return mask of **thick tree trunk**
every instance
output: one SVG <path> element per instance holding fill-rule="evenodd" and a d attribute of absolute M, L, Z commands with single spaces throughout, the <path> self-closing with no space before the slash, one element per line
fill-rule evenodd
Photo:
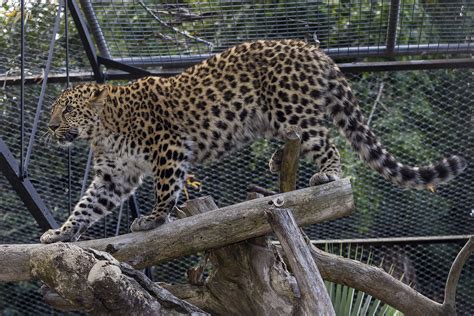
<path fill-rule="evenodd" d="M 288 272 L 284 263 L 275 248 L 266 237 L 260 237 L 213 250 L 208 251 L 212 272 L 203 285 L 199 287 L 198 296 L 193 295 L 185 298 L 190 302 L 199 305 L 213 314 L 224 315 L 292 315 L 298 308 L 298 300 L 300 293 L 294 277 Z M 207 197 L 189 201 L 182 209 L 184 216 L 195 216 L 202 213 L 211 211 L 217 208 L 212 198 Z M 177 291 L 178 295 L 183 295 L 189 288 L 183 286 L 179 287 L 168 287 L 173 291 Z"/>

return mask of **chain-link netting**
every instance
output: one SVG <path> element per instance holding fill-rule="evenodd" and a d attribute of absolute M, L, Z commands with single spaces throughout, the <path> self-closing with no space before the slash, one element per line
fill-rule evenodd
<path fill-rule="evenodd" d="M 474 219 L 471 215 L 473 202 L 473 128 L 472 123 L 474 96 L 472 69 L 367 73 L 348 76 L 371 127 L 390 151 L 404 163 L 421 164 L 452 154 L 459 154 L 468 160 L 468 169 L 453 181 L 439 188 L 436 193 L 400 189 L 388 183 L 355 156 L 344 139 L 334 134 L 342 157 L 344 174 L 351 177 L 357 208 L 353 215 L 333 222 L 307 227 L 306 231 L 313 240 L 330 239 L 460 235 L 473 233 Z M 259 5 L 246 1 L 220 1 L 226 9 L 217 12 L 212 1 L 201 3 L 200 11 L 193 6 L 180 4 L 165 6 L 143 2 L 169 24 L 179 18 L 192 21 L 178 21 L 175 26 L 182 30 L 196 30 L 191 35 L 215 42 L 214 51 L 248 39 L 284 37 L 308 38 L 316 32 L 324 48 L 380 46 L 385 42 L 388 1 L 331 2 L 307 1 Z M 40 196 L 59 222 L 68 217 L 68 192 L 72 193 L 72 205 L 77 201 L 84 184 L 83 180 L 88 158 L 87 145 L 75 145 L 72 150 L 71 183 L 69 188 L 67 151 L 49 142 L 46 136 L 46 125 L 51 104 L 65 84 L 48 84 L 28 170 L 29 176 Z M 109 22 L 102 26 L 110 39 L 109 48 L 115 57 L 138 57 L 143 60 L 148 56 L 202 54 L 208 53 L 207 46 L 175 33 L 172 41 L 160 40 L 159 36 L 170 35 L 169 29 L 160 27 L 139 2 L 96 1 L 92 4 L 99 16 Z M 276 189 L 277 177 L 268 172 L 267 161 L 279 143 L 259 141 L 215 163 L 194 168 L 192 172 L 203 185 L 201 192 L 189 188 L 191 198 L 209 194 L 222 206 L 244 201 L 248 184 L 256 184 L 269 189 Z M 378 265 L 383 259 L 387 270 L 393 265 L 395 275 L 405 275 L 404 280 L 429 297 L 441 301 L 444 283 L 451 263 L 462 245 L 458 243 L 424 243 L 399 245 L 393 243 L 382 246 L 364 246 L 367 252 L 373 251 L 374 264 Z M 398 44 L 469 43 L 472 39 L 472 7 L 463 1 L 440 4 L 402 1 Z M 27 2 L 26 71 L 28 76 L 39 76 L 43 73 L 53 24 L 57 11 L 57 4 L 46 1 Z M 36 243 L 42 232 L 6 179 L 0 174 L 0 244 Z M 37 282 L 0 283 L 0 315 L 57 314 L 43 303 Z M 0 79 L 19 75 L 19 24 L 15 1 L 6 1 L 0 11 L 5 26 L 0 38 L 3 47 L 0 53 Z M 20 141 L 19 86 L 7 85 L 7 79 L 0 90 L 0 137 L 5 141 L 16 158 L 20 157 Z M 81 238 L 98 238 L 127 232 L 131 221 L 131 211 L 126 203 L 111 216 L 96 225 Z M 195 255 L 170 261 L 154 268 L 152 274 L 155 281 L 185 282 L 187 269 L 198 261 L 199 257 Z M 474 262 L 472 258 L 463 270 L 457 298 L 461 315 L 470 315 L 474 312 L 473 285 Z M 25 86 L 25 141 L 29 141 L 40 91 L 40 83 Z M 71 69 L 90 71 L 80 40 L 71 23 L 70 38 Z M 64 23 L 60 24 L 52 67 L 52 73 L 65 73 Z M 148 212 L 153 206 L 152 182 L 147 181 L 136 195 L 141 212 Z M 301 162 L 298 187 L 306 187 L 309 178 L 316 170 L 311 163 Z M 307 16 L 298 22 L 295 13 Z M 131 6 L 141 8 L 133 16 Z M 192 14 L 205 16 L 192 20 Z M 332 250 L 340 254 L 340 249 L 335 245 Z M 342 255 L 348 255 L 344 244 Z M 145 14 L 150 21 L 143 24 Z M 176 42 L 184 42 L 185 48 Z"/>
<path fill-rule="evenodd" d="M 437 192 L 402 190 L 388 183 L 356 158 L 344 139 L 336 135 L 336 142 L 341 152 L 345 176 L 351 176 L 357 208 L 353 215 L 343 219 L 305 228 L 311 239 L 429 236 L 473 234 L 474 219 L 470 214 L 473 202 L 472 182 L 472 125 L 471 120 L 474 101 L 471 70 L 438 70 L 383 73 L 368 73 L 348 76 L 367 117 L 372 112 L 370 125 L 396 157 L 407 163 L 418 164 L 437 159 L 448 154 L 460 154 L 467 158 L 470 167 L 455 180 L 439 188 Z M 268 172 L 267 160 L 278 144 L 265 141 L 259 141 L 213 164 L 194 168 L 192 172 L 203 184 L 201 192 L 189 188 L 191 197 L 210 194 L 214 197 L 219 207 L 243 201 L 249 184 L 256 184 L 269 189 L 276 189 L 277 177 Z M 407 246 L 385 246 L 377 248 L 377 256 L 406 257 L 411 282 L 423 293 L 439 300 L 442 295 L 443 284 L 451 262 L 459 248 L 457 244 L 420 244 Z M 67 152 L 53 144 L 46 143 L 39 136 L 36 141 L 29 170 L 30 176 L 40 195 L 59 221 L 67 218 L 68 200 Z M 1 190 L 0 209 L 0 243 L 36 243 L 41 233 L 37 225 L 3 177 L 0 177 Z M 17 86 L 7 86 L 2 91 L 2 104 L 0 122 L 0 133 L 14 153 L 18 153 L 19 114 L 16 100 L 19 92 Z M 125 204 L 122 209 L 93 227 L 83 238 L 98 238 L 127 232 L 130 222 L 130 210 Z M 198 260 L 196 255 L 166 263 L 154 269 L 156 281 L 184 282 L 186 268 Z M 73 147 L 72 181 L 73 202 L 77 200 L 82 187 L 88 152 L 86 145 Z M 24 304 L 38 304 L 36 288 L 26 283 L 18 287 L 18 293 L 29 292 L 17 300 L 7 300 L 7 308 L 21 309 Z M 28 138 L 38 93 L 39 86 L 27 86 L 26 136 Z M 141 212 L 146 212 L 153 208 L 152 183 L 147 180 L 137 194 Z M 52 101 L 61 89 L 62 85 L 50 85 L 38 136 L 46 131 L 47 114 Z M 474 309 L 468 293 L 473 290 L 472 280 L 463 280 L 465 291 L 459 291 L 459 304 L 467 311 Z M 315 168 L 311 163 L 302 161 L 298 187 L 305 187 Z M 17 286 L 0 286 L 0 292 L 5 297 L 14 297 Z M 464 269 L 473 272 L 473 260 Z"/>
<path fill-rule="evenodd" d="M 91 1 L 90 22 L 99 29 L 103 41 L 104 53 L 121 60 L 141 64 L 165 64 L 220 51 L 224 48 L 249 40 L 259 39 L 294 38 L 313 41 L 317 38 L 321 43 L 321 47 L 328 49 L 332 56 L 369 56 L 385 54 L 388 37 L 396 38 L 395 51 L 401 54 L 408 54 L 449 52 L 464 52 L 472 46 L 472 3 L 463 0 L 438 2 L 405 0 L 400 1 L 399 10 L 390 13 L 390 0 L 369 1 L 365 0 L 341 1 L 324 0 L 320 1 L 215 1 L 181 2 L 131 1 L 100 1 Z M 388 30 L 398 15 L 398 24 L 393 35 L 388 35 Z"/>

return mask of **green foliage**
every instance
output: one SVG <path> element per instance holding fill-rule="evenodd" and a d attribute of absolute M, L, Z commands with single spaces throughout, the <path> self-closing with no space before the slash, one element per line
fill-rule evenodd
<path fill-rule="evenodd" d="M 392 307 L 383 303 L 379 300 L 363 292 L 353 289 L 348 286 L 325 281 L 326 288 L 333 304 L 337 316 L 373 316 L 377 315 L 396 316 L 401 316 L 404 315 Z M 348 244 L 347 258 L 360 261 L 371 266 L 373 256 L 371 252 L 364 254 L 364 249 L 361 247 L 357 247 L 354 252 L 351 252 L 350 244 Z M 325 251 L 333 252 L 331 245 L 325 244 Z M 339 249 L 339 255 L 343 256 L 342 246 Z"/>

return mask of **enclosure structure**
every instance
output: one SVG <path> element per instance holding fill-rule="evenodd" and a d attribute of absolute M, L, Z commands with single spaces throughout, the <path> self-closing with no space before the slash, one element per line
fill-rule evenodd
<path fill-rule="evenodd" d="M 450 264 L 468 235 L 473 233 L 473 173 L 472 169 L 473 51 L 472 4 L 467 1 L 323 1 L 267 1 L 256 3 L 249 1 L 167 2 L 137 1 L 70 1 L 57 3 L 25 2 L 25 53 L 21 55 L 21 4 L 12 2 L 2 13 L 6 32 L 1 35 L 3 49 L 0 59 L 3 84 L 0 122 L 2 186 L 0 202 L 0 243 L 35 243 L 43 230 L 64 219 L 84 188 L 89 176 L 90 155 L 86 147 L 76 146 L 68 153 L 43 140 L 49 108 L 54 98 L 69 81 L 117 82 L 151 74 L 167 76 L 179 73 L 185 68 L 234 44 L 253 39 L 295 38 L 319 43 L 338 63 L 348 77 L 373 128 L 384 144 L 405 163 L 420 164 L 450 154 L 458 154 L 467 158 L 469 167 L 462 175 L 436 192 L 404 191 L 387 183 L 356 158 L 342 139 L 337 141 L 342 153 L 345 175 L 352 176 L 357 210 L 351 217 L 305 229 L 313 241 L 346 255 L 361 247 L 374 258 L 374 264 L 381 264 L 425 295 L 438 300 L 442 299 L 442 287 Z M 271 189 L 276 180 L 267 172 L 267 161 L 277 144 L 260 141 L 221 162 L 192 171 L 203 184 L 201 193 L 190 190 L 191 196 L 211 194 L 220 207 L 244 200 L 248 184 L 256 184 Z M 151 189 L 148 182 L 120 211 L 92 229 L 84 238 L 94 238 L 127 232 L 131 217 L 152 206 Z M 35 284 L 2 284 L 0 309 L 6 313 L 49 312 L 49 308 L 41 302 Z M 156 281 L 183 282 L 186 269 L 196 261 L 196 257 L 187 257 L 155 267 L 149 271 Z M 460 313 L 468 314 L 474 310 L 473 302 L 474 284 L 468 276 L 474 272 L 472 258 L 463 273 L 458 294 Z M 311 165 L 302 163 L 298 186 L 305 187 L 314 170 Z M 24 56 L 24 89 L 21 83 L 21 62 L 19 56 Z M 67 5 L 68 15 L 61 14 Z"/>

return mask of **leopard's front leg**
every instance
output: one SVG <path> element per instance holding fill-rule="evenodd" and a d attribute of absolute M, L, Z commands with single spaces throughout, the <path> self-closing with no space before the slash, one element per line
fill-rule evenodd
<path fill-rule="evenodd" d="M 122 164 L 111 159 L 98 159 L 94 167 L 96 174 L 92 183 L 76 205 L 72 213 L 63 225 L 58 229 L 51 229 L 44 233 L 40 239 L 42 243 L 52 243 L 60 241 L 76 241 L 84 231 L 94 223 L 108 214 L 133 192 L 139 183 L 139 174 L 130 174 L 130 170 L 126 170 Z"/>
<path fill-rule="evenodd" d="M 156 165 L 153 171 L 155 180 L 155 205 L 150 215 L 142 216 L 134 220 L 131 226 L 133 232 L 150 230 L 170 221 L 169 213 L 177 203 L 183 187 L 187 172 L 188 166 L 186 151 L 182 148 L 178 147 L 174 147 L 170 154 L 166 152 L 161 154 L 159 158 L 160 163 Z"/>

